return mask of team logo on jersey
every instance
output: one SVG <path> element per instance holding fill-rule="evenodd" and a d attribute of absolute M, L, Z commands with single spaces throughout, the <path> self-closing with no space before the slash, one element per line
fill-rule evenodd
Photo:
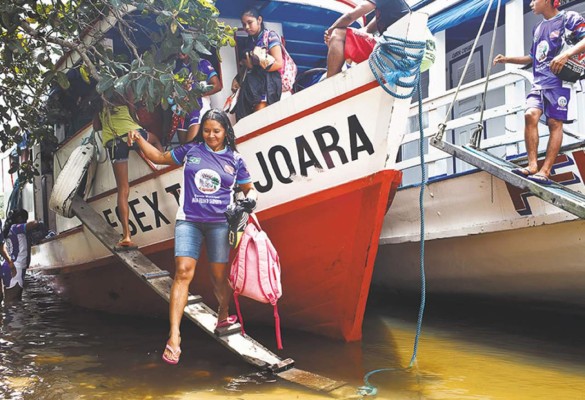
<path fill-rule="evenodd" d="M 539 62 L 543 62 L 546 58 L 548 54 L 549 50 L 549 43 L 546 41 L 541 41 L 537 46 L 535 54 L 536 58 Z"/>
<path fill-rule="evenodd" d="M 232 175 L 236 172 L 235 171 L 233 167 L 229 165 L 225 164 L 227 165 L 224 165 L 224 171 L 229 174 Z"/>
<path fill-rule="evenodd" d="M 556 39 L 560 36 L 560 32 L 559 30 L 555 30 L 553 31 L 549 34 L 549 38 L 552 40 Z"/>
<path fill-rule="evenodd" d="M 202 169 L 197 172 L 194 179 L 194 182 L 197 188 L 201 193 L 208 194 L 212 194 L 218 191 L 221 184 L 221 180 L 220 176 L 217 172 L 210 169 Z"/>
<path fill-rule="evenodd" d="M 187 158 L 187 163 L 192 164 L 200 164 L 202 158 L 191 156 Z"/>
<path fill-rule="evenodd" d="M 563 96 L 560 96 L 558 99 L 557 103 L 560 108 L 566 108 L 566 107 L 568 103 L 567 98 Z"/>

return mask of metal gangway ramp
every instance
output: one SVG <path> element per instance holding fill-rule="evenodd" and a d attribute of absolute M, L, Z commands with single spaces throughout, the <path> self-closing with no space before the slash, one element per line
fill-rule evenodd
<path fill-rule="evenodd" d="M 285 380 L 334 397 L 341 397 L 346 398 L 356 393 L 356 389 L 351 387 L 342 381 L 337 381 L 306 371 L 296 368 L 292 359 L 282 359 L 247 335 L 241 335 L 240 324 L 235 324 L 227 329 L 216 334 L 215 329 L 218 314 L 205 304 L 201 296 L 189 294 L 187 304 L 184 311 L 184 315 L 217 341 L 248 363 L 263 371 L 267 371 Z M 115 251 L 115 246 L 119 239 L 119 234 L 92 208 L 81 197 L 77 196 L 72 201 L 72 211 L 79 219 L 96 237 L 103 244 L 128 268 L 144 281 L 147 285 L 168 302 L 172 283 L 169 272 L 160 269 L 138 250 Z"/>
<path fill-rule="evenodd" d="M 457 146 L 442 140 L 434 136 L 431 140 L 431 145 L 455 157 L 485 171 L 494 176 L 512 185 L 522 189 L 526 189 L 536 196 L 547 202 L 581 218 L 585 218 L 585 195 L 554 182 L 548 185 L 539 184 L 519 175 L 515 174 L 512 170 L 519 167 L 517 165 L 505 160 L 499 158 L 486 151 L 470 145 Z"/>

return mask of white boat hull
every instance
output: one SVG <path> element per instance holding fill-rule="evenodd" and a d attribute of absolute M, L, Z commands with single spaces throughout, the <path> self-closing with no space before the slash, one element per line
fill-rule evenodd
<path fill-rule="evenodd" d="M 426 189 L 425 200 L 425 258 L 427 290 L 432 293 L 458 294 L 514 298 L 532 301 L 562 303 L 585 306 L 585 222 L 533 196 L 529 196 L 484 172 L 473 172 L 430 183 Z M 420 246 L 419 187 L 410 187 L 398 191 L 391 212 L 385 218 L 373 280 L 373 285 L 396 291 L 420 291 Z M 580 149 L 559 156 L 553 179 L 566 184 L 573 190 L 585 192 L 581 171 L 585 171 L 584 151 Z"/>
<path fill-rule="evenodd" d="M 387 166 L 387 161 L 395 159 L 406 123 L 410 100 L 391 97 L 379 85 L 365 62 L 349 70 L 242 119 L 235 126 L 238 148 L 247 164 L 259 195 L 258 217 L 279 252 L 282 268 L 284 294 L 279 304 L 283 325 L 350 341 L 361 339 L 361 328 L 382 221 L 402 176 L 400 172 Z M 162 314 L 165 307 L 154 295 L 147 294 L 145 285 L 121 267 L 107 249 L 74 219 L 58 218 L 59 235 L 33 249 L 31 269 L 56 275 L 56 282 L 73 302 L 88 307 L 123 313 Z M 182 171 L 177 166 L 154 172 L 134 154 L 130 156 L 130 219 L 134 242 L 159 266 L 173 272 L 174 217 L 177 210 Z M 99 164 L 93 191 L 87 202 L 115 228 L 121 229 L 115 212 L 117 192 L 110 165 Z M 413 40 L 423 40 L 425 15 L 413 13 L 410 23 L 406 17 L 392 26 L 395 35 Z M 198 262 L 196 278 L 191 287 L 193 293 L 201 294 L 213 307 L 215 303 L 208 280 L 204 254 Z M 61 148 L 57 157 L 65 160 L 84 135 L 80 136 Z M 254 314 L 272 318 L 272 314 L 266 311 Z M 397 88 L 398 93 L 408 93 L 408 88 Z"/>

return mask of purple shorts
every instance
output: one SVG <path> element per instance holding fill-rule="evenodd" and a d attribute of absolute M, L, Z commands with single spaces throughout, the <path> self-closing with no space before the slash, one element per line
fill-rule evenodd
<path fill-rule="evenodd" d="M 531 90 L 526 99 L 526 109 L 533 108 L 542 110 L 547 120 L 550 118 L 565 122 L 570 122 L 568 119 L 568 108 L 571 92 L 569 88 L 554 88 L 552 89 L 535 89 Z"/>
<path fill-rule="evenodd" d="M 193 125 L 200 125 L 201 117 L 211 108 L 201 103 L 203 102 L 199 98 L 199 103 L 200 109 L 194 109 L 189 115 L 185 116 L 183 124 L 176 129 L 186 131 Z"/>
<path fill-rule="evenodd" d="M 10 267 L 8 263 L 7 262 L 3 262 L 0 266 L 0 273 L 2 282 L 5 288 L 9 288 L 10 284 L 12 278 L 12 275 Z"/>

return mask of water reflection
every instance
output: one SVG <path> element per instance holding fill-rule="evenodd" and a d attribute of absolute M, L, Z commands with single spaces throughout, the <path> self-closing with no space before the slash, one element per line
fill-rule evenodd
<path fill-rule="evenodd" d="M 585 399 L 585 328 L 578 322 L 583 317 L 573 312 L 541 309 L 528 305 L 495 304 L 472 300 L 430 298 L 416 367 L 406 369 L 411 356 L 418 300 L 377 294 L 369 304 L 364 327 L 364 340 L 360 343 L 343 344 L 307 334 L 285 330 L 283 357 L 293 357 L 298 367 L 359 386 L 365 373 L 380 368 L 392 368 L 374 376 L 369 380 L 378 387 L 378 399 Z M 46 280 L 35 278 L 30 280 L 22 303 L 4 306 L 0 311 L 0 398 L 11 399 L 249 399 L 328 399 L 258 372 L 215 343 L 188 322 L 183 325 L 183 353 L 179 366 L 168 366 L 159 360 L 167 329 L 167 321 L 115 316 L 76 308 L 63 302 L 53 293 Z M 274 348 L 274 328 L 251 327 L 247 329 L 254 338 Z"/>

